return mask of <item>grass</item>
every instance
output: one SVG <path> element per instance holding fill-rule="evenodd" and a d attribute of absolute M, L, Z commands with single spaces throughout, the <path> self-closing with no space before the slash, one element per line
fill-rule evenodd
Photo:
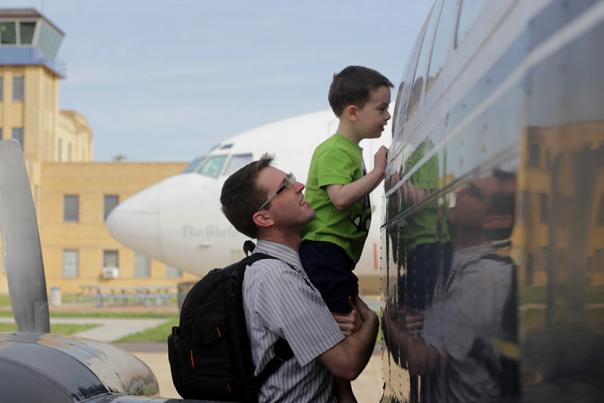
<path fill-rule="evenodd" d="M 136 333 L 126 336 L 118 340 L 118 342 L 152 342 L 165 343 L 167 339 L 171 332 L 172 326 L 178 326 L 179 317 L 176 315 L 172 315 L 168 321 L 158 326 Z"/>
<path fill-rule="evenodd" d="M 167 319 L 173 317 L 174 315 L 169 313 L 147 312 L 122 312 L 100 311 L 63 311 L 59 312 L 50 312 L 50 318 L 90 318 L 113 319 Z M 7 310 L 5 311 L 0 311 L 0 317 L 13 317 L 12 311 Z"/>
<path fill-rule="evenodd" d="M 70 335 L 84 331 L 90 329 L 97 327 L 99 325 L 93 324 L 54 324 L 50 326 L 52 332 L 64 335 Z M 0 332 L 16 332 L 16 325 L 11 323 L 0 323 Z"/>
<path fill-rule="evenodd" d="M 0 306 L 11 306 L 10 299 L 8 295 L 6 294 L 0 294 Z"/>

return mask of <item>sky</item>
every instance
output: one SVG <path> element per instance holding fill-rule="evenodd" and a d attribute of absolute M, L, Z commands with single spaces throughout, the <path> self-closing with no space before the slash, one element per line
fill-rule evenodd
<path fill-rule="evenodd" d="M 407 57 L 432 4 L 432 0 L 345 0 L 267 1 L 133 0 L 2 0 L 2 7 L 32 7 L 40 11 L 66 34 L 58 55 L 66 65 L 67 75 L 60 85 L 60 108 L 79 111 L 87 118 L 94 134 L 94 160 L 109 161 L 116 155 L 124 155 L 128 161 L 187 161 L 204 154 L 222 140 L 242 132 L 274 121 L 329 108 L 327 93 L 333 74 L 348 65 L 363 65 L 380 71 L 396 85 L 400 82 Z"/>

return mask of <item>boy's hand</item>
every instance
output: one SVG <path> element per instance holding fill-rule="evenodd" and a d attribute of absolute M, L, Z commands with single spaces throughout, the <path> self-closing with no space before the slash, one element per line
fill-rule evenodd
<path fill-rule="evenodd" d="M 374 156 L 374 168 L 373 168 L 375 171 L 380 173 L 382 177 L 384 176 L 386 167 L 388 150 L 385 146 L 381 146 Z"/>
<path fill-rule="evenodd" d="M 332 315 L 338 324 L 341 330 L 345 336 L 349 336 L 353 334 L 360 329 L 362 324 L 362 320 L 356 309 L 353 308 L 350 313 L 346 314 L 334 313 Z"/>

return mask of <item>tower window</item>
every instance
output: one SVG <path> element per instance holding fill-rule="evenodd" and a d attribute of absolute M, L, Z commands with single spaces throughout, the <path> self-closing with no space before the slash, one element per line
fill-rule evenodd
<path fill-rule="evenodd" d="M 24 97 L 24 77 L 22 76 L 17 76 L 13 78 L 12 97 L 13 101 L 23 101 Z"/>

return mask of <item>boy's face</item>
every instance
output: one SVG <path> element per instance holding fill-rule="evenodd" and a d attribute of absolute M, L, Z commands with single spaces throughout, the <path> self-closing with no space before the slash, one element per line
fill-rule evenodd
<path fill-rule="evenodd" d="M 379 138 L 386 124 L 391 117 L 388 111 L 388 107 L 391 101 L 391 97 L 390 88 L 383 86 L 371 91 L 370 94 L 369 99 L 362 108 L 357 110 L 357 118 L 355 124 L 358 128 L 358 133 L 364 138 Z"/>

